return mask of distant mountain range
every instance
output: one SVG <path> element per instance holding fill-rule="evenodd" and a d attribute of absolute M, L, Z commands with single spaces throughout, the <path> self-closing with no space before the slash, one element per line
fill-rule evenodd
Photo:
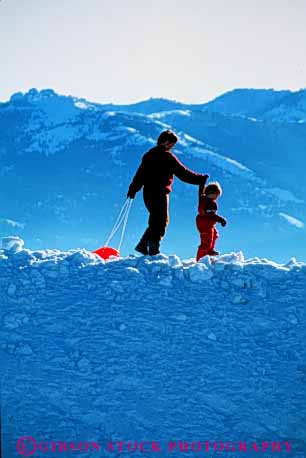
<path fill-rule="evenodd" d="M 306 89 L 297 92 L 268 90 L 238 89 L 227 93 L 206 104 L 185 104 L 165 99 L 151 99 L 128 105 L 99 104 L 75 97 L 58 95 L 51 89 L 39 91 L 32 89 L 28 92 L 14 94 L 8 102 L 0 103 L 0 228 L 2 235 L 20 235 L 31 248 L 50 247 L 65 248 L 82 247 L 93 249 L 102 245 L 126 196 L 127 189 L 143 153 L 153 146 L 162 129 L 170 128 L 176 131 L 181 139 L 173 151 L 187 166 L 199 172 L 208 172 L 213 180 L 218 179 L 223 187 L 223 195 L 220 201 L 220 211 L 229 221 L 228 227 L 220 229 L 221 236 L 218 245 L 221 251 L 243 250 L 249 256 L 271 256 L 282 261 L 291 256 L 306 259 L 305 227 L 306 215 L 305 205 L 306 195 L 305 169 L 306 165 Z M 198 239 L 194 221 L 197 208 L 197 188 L 180 182 L 176 178 L 170 206 L 170 225 L 163 243 L 163 251 L 190 257 L 195 255 Z M 130 254 L 146 225 L 147 215 L 141 197 L 137 195 L 132 207 L 123 254 Z"/>

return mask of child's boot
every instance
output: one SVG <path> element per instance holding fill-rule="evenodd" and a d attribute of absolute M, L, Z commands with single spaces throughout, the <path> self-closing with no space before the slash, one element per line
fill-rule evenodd
<path fill-rule="evenodd" d="M 207 254 L 210 256 L 218 256 L 220 253 L 218 251 L 214 250 L 210 250 Z"/>

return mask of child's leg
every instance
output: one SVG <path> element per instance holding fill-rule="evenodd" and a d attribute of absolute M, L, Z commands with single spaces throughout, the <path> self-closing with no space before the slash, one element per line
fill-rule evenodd
<path fill-rule="evenodd" d="M 197 261 L 203 257 L 207 255 L 210 250 L 210 249 L 212 242 L 212 235 L 213 237 L 212 231 L 208 231 L 204 233 L 201 233 L 200 235 L 201 239 L 201 243 L 198 248 L 196 259 Z"/>
<path fill-rule="evenodd" d="M 198 248 L 196 256 L 196 261 L 198 261 L 207 254 L 205 250 L 204 249 L 200 244 L 198 247 Z"/>
<path fill-rule="evenodd" d="M 201 242 L 199 246 L 198 247 L 196 258 L 197 261 L 208 254 L 212 241 L 212 236 L 213 236 L 211 228 L 208 223 L 206 218 L 201 215 L 197 215 L 196 220 L 196 224 L 197 228 L 200 233 Z"/>
<path fill-rule="evenodd" d="M 219 234 L 216 228 L 214 226 L 212 229 L 212 239 L 210 249 L 212 251 L 214 250 L 216 241 L 219 236 Z"/>

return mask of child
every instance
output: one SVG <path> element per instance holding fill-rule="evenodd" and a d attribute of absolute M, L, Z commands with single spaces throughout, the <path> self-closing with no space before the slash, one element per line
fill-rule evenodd
<path fill-rule="evenodd" d="M 220 254 L 214 249 L 216 241 L 219 235 L 215 225 L 218 221 L 224 227 L 228 222 L 222 217 L 217 214 L 218 207 L 216 202 L 223 192 L 218 182 L 207 184 L 207 188 L 203 185 L 199 185 L 199 198 L 198 213 L 196 220 L 197 229 L 200 231 L 201 243 L 198 248 L 196 259 L 198 261 L 206 255 L 215 256 Z"/>

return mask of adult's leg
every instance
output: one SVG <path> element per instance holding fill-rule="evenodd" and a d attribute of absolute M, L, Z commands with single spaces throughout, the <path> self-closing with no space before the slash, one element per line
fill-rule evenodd
<path fill-rule="evenodd" d="M 143 190 L 143 199 L 146 207 L 149 212 L 149 221 L 148 226 L 144 232 L 140 240 L 135 249 L 140 252 L 144 254 L 148 254 L 148 241 L 150 240 L 151 234 L 150 220 L 151 212 L 151 206 L 152 206 L 151 202 L 150 195 Z"/>
<path fill-rule="evenodd" d="M 148 228 L 146 230 L 144 235 L 148 240 L 156 242 L 160 242 L 165 234 L 166 228 L 169 223 L 169 194 L 152 194 L 144 193 L 144 202 L 149 212 Z"/>

